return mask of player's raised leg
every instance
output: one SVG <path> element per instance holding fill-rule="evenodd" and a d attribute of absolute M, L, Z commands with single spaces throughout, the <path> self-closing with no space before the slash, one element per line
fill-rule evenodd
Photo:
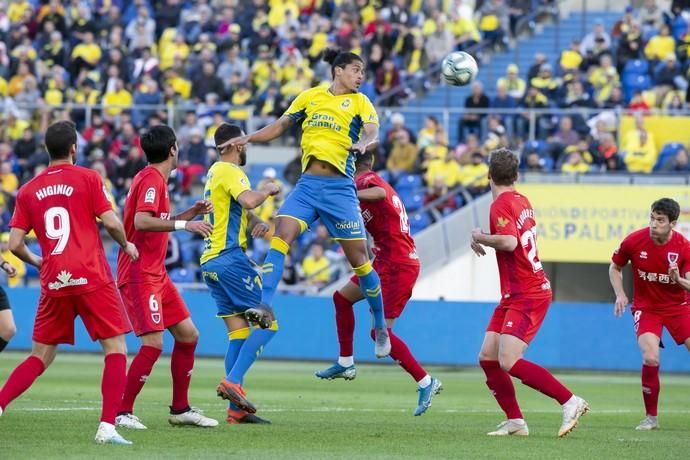
<path fill-rule="evenodd" d="M 386 325 L 384 315 L 384 309 L 380 278 L 374 269 L 368 255 L 366 245 L 366 241 L 361 239 L 353 239 L 351 240 L 341 239 L 340 242 L 346 256 L 359 280 L 360 288 L 371 309 L 374 321 L 375 337 L 375 353 L 378 358 L 382 358 L 389 355 L 391 350 L 391 344 Z"/>
<path fill-rule="evenodd" d="M 581 416 L 585 414 L 589 409 L 588 405 L 585 400 L 575 395 L 559 381 L 546 369 L 521 357 L 528 345 L 517 337 L 507 334 L 501 334 L 499 346 L 499 361 L 502 369 L 506 371 L 512 376 L 520 379 L 522 383 L 554 399 L 562 406 L 563 412 L 562 424 L 558 433 L 559 437 L 567 436 L 575 427 Z"/>
<path fill-rule="evenodd" d="M 355 318 L 353 304 L 364 298 L 362 292 L 357 284 L 351 281 L 334 293 L 333 300 L 335 308 L 336 328 L 340 348 L 338 360 L 331 366 L 315 373 L 316 377 L 329 380 L 340 378 L 347 380 L 353 380 L 356 376 L 356 369 L 354 364 L 353 347 L 353 338 L 355 326 Z"/>
<path fill-rule="evenodd" d="M 658 336 L 650 332 L 641 334 L 638 338 L 638 343 L 642 355 L 643 363 L 641 374 L 642 393 L 645 409 L 645 417 L 636 428 L 636 430 L 653 430 L 659 428 L 658 419 L 658 400 L 660 391 L 659 368 L 659 348 L 660 340 Z"/>
<path fill-rule="evenodd" d="M 514 385 L 509 374 L 501 368 L 499 361 L 499 352 L 500 334 L 489 331 L 485 335 L 479 355 L 479 363 L 486 376 L 486 384 L 499 405 L 506 415 L 506 420 L 500 423 L 495 431 L 489 432 L 489 436 L 506 436 L 510 435 L 529 436 L 529 429 L 524 419 L 517 401 Z"/>
<path fill-rule="evenodd" d="M 306 224 L 295 218 L 283 215 L 276 217 L 276 229 L 270 243 L 270 248 L 263 265 L 261 305 L 246 310 L 245 316 L 251 324 L 255 324 L 264 329 L 270 328 L 275 317 L 271 307 L 274 294 L 281 279 L 284 267 L 285 256 L 288 252 L 291 244 L 306 228 Z M 290 205 L 288 200 L 280 211 L 286 206 Z"/>
<path fill-rule="evenodd" d="M 100 340 L 105 356 L 101 386 L 102 400 L 102 410 L 100 423 L 95 437 L 96 443 L 128 445 L 133 443 L 125 439 L 116 431 L 115 426 L 118 409 L 121 403 L 126 383 L 126 348 L 124 335 L 119 335 L 115 337 Z"/>

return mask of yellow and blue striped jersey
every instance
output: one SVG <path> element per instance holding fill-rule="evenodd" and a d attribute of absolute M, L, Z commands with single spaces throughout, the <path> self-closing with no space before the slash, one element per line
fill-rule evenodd
<path fill-rule="evenodd" d="M 360 139 L 361 131 L 364 124 L 371 123 L 379 125 L 378 117 L 373 105 L 366 95 L 359 93 L 352 93 L 336 96 L 329 92 L 327 87 L 319 86 L 304 91 L 298 95 L 284 114 L 296 123 L 302 123 L 303 133 L 301 143 L 303 153 L 302 158 L 302 169 L 305 170 L 309 162 L 313 158 L 327 162 L 334 166 L 342 173 L 350 178 L 354 178 L 354 169 L 355 155 L 348 151 L 349 147 Z"/>
<path fill-rule="evenodd" d="M 229 162 L 218 161 L 209 168 L 204 193 L 204 198 L 213 204 L 214 212 L 203 217 L 214 226 L 210 237 L 205 239 L 205 249 L 200 260 L 202 264 L 216 257 L 225 251 L 237 248 L 246 250 L 247 244 L 246 230 L 247 226 L 247 212 L 240 204 L 237 199 L 241 193 L 251 188 L 249 180 L 243 170 L 238 166 Z"/>

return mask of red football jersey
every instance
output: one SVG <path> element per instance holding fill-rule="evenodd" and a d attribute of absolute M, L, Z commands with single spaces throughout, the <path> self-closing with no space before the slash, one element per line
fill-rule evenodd
<path fill-rule="evenodd" d="M 135 229 L 134 220 L 137 212 L 148 212 L 161 219 L 170 219 L 170 206 L 166 179 L 155 167 L 147 166 L 134 177 L 124 206 L 124 226 L 128 240 L 136 245 L 140 256 L 138 260 L 134 261 L 121 251 L 118 256 L 117 271 L 117 282 L 119 287 L 127 283 L 156 282 L 163 278 L 166 274 L 164 262 L 168 243 L 168 232 L 143 232 Z"/>
<path fill-rule="evenodd" d="M 677 231 L 672 231 L 671 239 L 663 245 L 658 245 L 652 240 L 649 228 L 643 228 L 632 233 L 625 238 L 612 256 L 612 262 L 621 267 L 631 262 L 634 277 L 632 307 L 641 310 L 650 309 L 667 311 L 668 309 L 680 307 L 687 310 L 686 291 L 670 279 L 668 272 L 670 263 L 674 262 L 678 265 L 681 276 L 690 271 L 690 245 L 687 239 Z"/>
<path fill-rule="evenodd" d="M 27 232 L 34 231 L 40 245 L 43 261 L 40 271 L 40 278 L 43 295 L 55 297 L 83 294 L 97 289 L 113 281 L 100 237 L 96 217 L 112 209 L 106 190 L 98 173 L 89 169 L 67 164 L 62 164 L 49 167 L 22 187 L 17 196 L 14 214 L 9 225 Z"/>
<path fill-rule="evenodd" d="M 367 172 L 357 177 L 355 182 L 358 190 L 381 186 L 386 192 L 386 199 L 378 201 L 360 201 L 360 207 L 366 229 L 375 241 L 372 250 L 378 259 L 398 263 L 415 264 L 419 263 L 414 241 L 410 235 L 410 228 L 405 207 L 393 188 L 377 174 L 373 172 Z"/>
<path fill-rule="evenodd" d="M 518 244 L 512 252 L 502 251 L 496 251 L 496 255 L 499 272 L 502 298 L 521 296 L 542 297 L 551 295 L 550 284 L 544 273 L 543 268 L 538 256 L 537 243 L 537 228 L 533 209 L 528 199 L 523 195 L 515 191 L 509 191 L 500 194 L 494 201 L 490 208 L 490 233 L 494 235 L 511 235 L 516 237 Z"/>

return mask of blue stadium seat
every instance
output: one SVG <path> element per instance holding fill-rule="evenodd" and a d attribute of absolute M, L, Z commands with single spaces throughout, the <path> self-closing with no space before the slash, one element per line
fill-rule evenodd
<path fill-rule="evenodd" d="M 685 33 L 688 25 L 682 15 L 678 15 L 672 22 L 671 25 L 672 35 L 676 41 L 680 41 L 682 37 Z"/>
<path fill-rule="evenodd" d="M 643 91 L 649 89 L 652 85 L 651 78 L 647 75 L 630 75 L 625 77 L 623 81 L 624 94 L 626 102 L 629 102 L 633 95 L 637 91 Z"/>
<path fill-rule="evenodd" d="M 385 169 L 377 172 L 378 175 L 385 181 L 389 183 L 391 183 L 391 176 L 392 178 L 391 172 Z"/>
<path fill-rule="evenodd" d="M 421 208 L 424 202 L 424 197 L 422 193 L 418 190 L 406 189 L 401 189 L 398 194 L 405 207 L 408 212 L 414 211 Z"/>
<path fill-rule="evenodd" d="M 196 272 L 192 269 L 181 268 L 177 268 L 170 271 L 169 274 L 170 279 L 175 283 L 191 283 L 196 281 Z"/>
<path fill-rule="evenodd" d="M 411 190 L 415 190 L 423 186 L 422 179 L 420 175 L 412 174 L 401 174 L 398 178 L 396 185 L 396 189 L 400 194 L 400 191 L 404 189 Z"/>
<path fill-rule="evenodd" d="M 203 246 L 203 242 L 192 240 L 191 241 L 181 242 L 180 245 L 180 255 L 182 262 L 186 265 L 190 263 L 198 263 L 199 259 Z"/>
<path fill-rule="evenodd" d="M 671 158 L 675 156 L 678 151 L 684 148 L 684 144 L 676 142 L 671 142 L 673 143 L 668 143 L 663 146 L 660 152 L 655 165 L 653 169 L 653 173 L 659 171 L 667 161 Z"/>
<path fill-rule="evenodd" d="M 639 59 L 628 61 L 625 66 L 621 77 L 625 80 L 629 75 L 647 75 L 649 72 L 649 66 L 648 61 Z"/>
<path fill-rule="evenodd" d="M 423 212 L 414 215 L 409 219 L 410 227 L 410 231 L 412 235 L 417 233 L 427 227 L 431 222 L 427 212 Z"/>

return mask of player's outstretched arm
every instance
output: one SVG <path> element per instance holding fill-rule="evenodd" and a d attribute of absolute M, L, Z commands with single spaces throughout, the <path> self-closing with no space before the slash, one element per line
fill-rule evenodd
<path fill-rule="evenodd" d="M 6 273 L 9 278 L 14 277 L 17 275 L 17 271 L 15 267 L 13 266 L 6 260 L 1 256 L 0 257 L 0 268 Z"/>
<path fill-rule="evenodd" d="M 205 238 L 211 235 L 213 227 L 209 222 L 198 220 L 194 221 L 190 220 L 171 220 L 154 217 L 150 212 L 137 212 L 134 219 L 134 223 L 136 230 L 148 232 L 170 232 L 178 230 L 185 230 L 191 233 L 198 234 Z"/>
<path fill-rule="evenodd" d="M 374 202 L 382 200 L 386 198 L 386 192 L 384 188 L 379 186 L 368 188 L 357 191 L 357 196 L 360 201 Z"/>
<path fill-rule="evenodd" d="M 42 263 L 42 257 L 35 254 L 27 247 L 24 240 L 27 232 L 24 230 L 13 226 L 10 231 L 10 236 L 8 245 L 11 252 L 21 260 L 26 263 L 34 266 L 40 270 Z"/>
<path fill-rule="evenodd" d="M 119 245 L 124 252 L 133 260 L 137 260 L 139 257 L 138 251 L 135 245 L 127 240 L 124 226 L 114 211 L 109 210 L 99 216 L 99 217 L 103 223 L 106 230 L 109 234 Z"/>
<path fill-rule="evenodd" d="M 363 129 L 363 133 L 359 141 L 350 147 L 350 151 L 355 153 L 360 154 L 377 147 L 379 143 L 379 128 L 376 124 L 372 123 L 365 123 Z"/>
<path fill-rule="evenodd" d="M 622 316 L 629 302 L 629 301 L 625 292 L 623 284 L 622 267 L 612 262 L 609 268 L 609 274 L 610 282 L 616 296 L 614 308 L 614 315 L 618 317 Z"/>
<path fill-rule="evenodd" d="M 268 142 L 277 138 L 283 134 L 291 125 L 293 123 L 291 119 L 285 115 L 261 129 L 253 133 L 231 139 L 222 144 L 219 145 L 215 148 L 221 149 L 227 146 L 241 146 L 253 142 Z"/>
<path fill-rule="evenodd" d="M 184 221 L 192 220 L 196 217 L 200 215 L 210 214 L 214 212 L 213 204 L 208 200 L 198 200 L 193 206 L 181 213 L 170 219 L 174 221 L 177 220 L 186 220 Z"/>
<path fill-rule="evenodd" d="M 276 185 L 272 183 L 268 183 L 263 189 L 258 191 L 246 190 L 238 195 L 237 200 L 244 209 L 250 210 L 259 206 L 270 196 L 276 195 L 280 192 L 280 188 Z"/>
<path fill-rule="evenodd" d="M 512 252 L 517 246 L 517 238 L 512 235 L 492 235 L 484 232 L 478 228 L 472 231 L 472 242 L 478 244 L 491 247 L 498 251 Z"/>

